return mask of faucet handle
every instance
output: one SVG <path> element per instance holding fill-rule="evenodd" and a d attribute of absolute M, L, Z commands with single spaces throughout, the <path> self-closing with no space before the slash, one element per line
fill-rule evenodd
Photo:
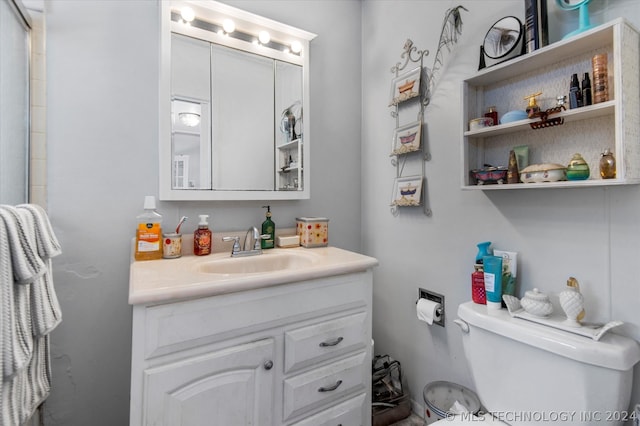
<path fill-rule="evenodd" d="M 234 241 L 234 242 L 232 250 L 232 254 L 235 254 L 240 252 L 241 250 L 239 242 L 239 237 L 237 236 L 226 236 L 221 239 L 225 242 Z"/>

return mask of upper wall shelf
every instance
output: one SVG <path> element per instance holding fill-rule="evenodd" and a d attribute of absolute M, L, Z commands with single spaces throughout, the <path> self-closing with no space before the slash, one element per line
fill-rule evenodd
<path fill-rule="evenodd" d="M 638 64 L 640 40 L 637 30 L 623 19 L 617 19 L 569 39 L 563 40 L 530 53 L 483 70 L 462 82 L 463 114 L 461 188 L 484 190 L 583 187 L 640 183 L 640 68 Z M 495 105 L 501 116 L 508 111 L 523 110 L 526 105 L 524 97 L 532 93 L 543 92 L 538 102 L 542 110 L 555 106 L 557 96 L 568 95 L 571 74 L 577 73 L 580 77 L 587 72 L 592 75 L 591 57 L 605 52 L 608 57 L 609 101 L 575 109 L 568 109 L 552 116 L 564 118 L 564 125 L 536 130 L 531 129 L 530 123 L 538 121 L 529 119 L 468 131 L 468 124 L 471 119 L 482 116 L 488 106 Z M 557 182 L 484 185 L 475 185 L 469 174 L 470 170 L 482 168 L 486 164 L 506 167 L 510 150 L 519 145 L 527 145 L 529 149 L 529 164 L 546 163 L 568 164 L 573 154 L 579 151 L 589 164 L 591 175 L 588 180 Z M 601 152 L 607 147 L 614 153 L 617 163 L 617 179 L 600 179 L 598 165 Z"/>

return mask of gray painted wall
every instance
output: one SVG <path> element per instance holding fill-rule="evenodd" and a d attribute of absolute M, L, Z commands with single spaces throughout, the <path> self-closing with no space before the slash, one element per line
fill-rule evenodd
<path fill-rule="evenodd" d="M 47 37 L 48 142 L 49 213 L 65 253 L 55 260 L 54 277 L 63 312 L 63 322 L 52 334 L 53 391 L 46 405 L 46 425 L 111 426 L 128 424 L 131 329 L 131 308 L 127 303 L 130 240 L 146 194 L 158 194 L 158 120 L 158 2 L 150 0 L 116 1 L 77 1 L 57 0 L 46 3 Z M 332 245 L 354 250 L 360 250 L 360 22 L 360 3 L 356 1 L 329 2 L 236 1 L 228 3 L 318 34 L 313 46 L 311 61 L 312 168 L 311 201 L 271 202 L 274 222 L 281 227 L 294 227 L 297 215 L 330 217 L 330 238 Z M 210 214 L 213 231 L 241 230 L 264 221 L 263 202 L 161 202 L 158 207 L 169 227 L 175 225 L 182 214 L 191 217 L 182 232 L 193 232 L 199 214 Z"/>
<path fill-rule="evenodd" d="M 636 273 L 640 250 L 636 242 L 640 236 L 637 212 L 640 207 L 640 187 L 507 191 L 486 193 L 460 190 L 461 128 L 461 81 L 477 71 L 479 45 L 489 27 L 501 17 L 512 14 L 522 18 L 524 11 L 522 0 L 466 1 L 437 0 L 431 1 L 363 1 L 363 123 L 362 127 L 363 217 L 363 250 L 381 261 L 374 274 L 374 335 L 376 352 L 390 354 L 402 362 L 413 401 L 422 404 L 422 388 L 431 381 L 446 380 L 473 387 L 461 344 L 460 332 L 453 322 L 458 304 L 470 300 L 470 279 L 478 241 L 492 241 L 495 247 L 520 252 L 519 280 L 522 291 L 537 287 L 549 292 L 560 291 L 569 276 L 577 276 L 585 297 L 588 320 L 602 322 L 617 319 L 628 322 L 620 331 L 640 341 L 640 321 L 637 315 L 640 292 Z M 462 13 L 463 32 L 458 45 L 447 58 L 446 65 L 425 116 L 427 132 L 426 140 L 433 158 L 426 165 L 427 199 L 434 216 L 427 217 L 418 209 L 402 210 L 397 218 L 390 214 L 388 204 L 395 171 L 388 159 L 389 143 L 395 123 L 387 107 L 391 78 L 390 67 L 399 61 L 405 39 L 410 38 L 418 48 L 432 51 L 425 64 L 432 66 L 445 11 L 460 3 L 470 11 Z M 427 326 L 416 319 L 415 308 L 418 286 L 446 295 L 447 327 Z M 592 21 L 597 24 L 623 15 L 639 28 L 640 12 L 637 1 L 592 1 Z M 552 36 L 555 40 L 576 27 L 576 14 L 556 10 L 555 1 L 549 1 Z M 636 367 L 633 403 L 640 402 L 640 375 Z"/>
<path fill-rule="evenodd" d="M 402 361 L 414 401 L 422 401 L 421 388 L 428 382 L 443 379 L 471 386 L 457 329 L 451 324 L 457 304 L 469 299 L 469 279 L 477 241 L 490 240 L 496 245 L 521 252 L 521 281 L 525 287 L 561 286 L 569 275 L 578 276 L 588 300 L 587 310 L 591 320 L 620 319 L 629 323 L 622 331 L 640 340 L 640 323 L 634 315 L 639 298 L 634 263 L 640 255 L 637 243 L 640 227 L 634 215 L 640 205 L 640 186 L 552 191 L 513 191 L 491 194 L 460 191 L 458 182 L 460 158 L 460 80 L 473 73 L 478 63 L 477 44 L 490 24 L 507 13 L 521 14 L 521 0 L 327 1 L 235 1 L 227 3 L 319 34 L 312 44 L 311 72 L 313 153 L 312 198 L 308 201 L 271 203 L 277 225 L 290 226 L 298 215 L 329 216 L 331 244 L 375 255 L 381 262 L 374 275 L 374 335 L 377 353 L 389 353 Z M 46 425 L 128 425 L 131 309 L 127 303 L 129 242 L 145 194 L 157 194 L 157 112 L 158 12 L 155 0 L 134 0 L 125 2 L 56 0 L 46 3 L 47 34 L 48 146 L 49 212 L 65 253 L 55 260 L 54 276 L 65 319 L 52 335 L 53 392 L 47 403 Z M 397 62 L 406 37 L 435 54 L 444 10 L 459 4 L 465 5 L 463 36 L 448 63 L 426 114 L 428 143 L 433 157 L 427 164 L 428 200 L 434 214 L 429 218 L 416 211 L 404 211 L 396 218 L 388 212 L 394 170 L 388 156 L 394 122 L 387 107 L 391 75 L 388 69 Z M 211 214 L 214 230 L 243 229 L 264 220 L 260 202 L 165 202 L 158 205 L 169 225 L 183 215 Z M 419 286 L 433 289 L 447 296 L 447 328 L 428 328 L 415 320 L 414 303 Z M 594 17 L 602 22 L 622 14 L 640 27 L 640 13 L 631 0 L 593 1 Z M 569 29 L 575 22 L 569 15 L 552 14 L 558 25 Z M 633 401 L 640 400 L 636 385 Z"/>

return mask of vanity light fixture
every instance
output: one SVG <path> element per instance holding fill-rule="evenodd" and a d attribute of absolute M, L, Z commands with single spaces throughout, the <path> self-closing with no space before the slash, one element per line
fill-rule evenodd
<path fill-rule="evenodd" d="M 264 30 L 257 32 L 257 38 L 255 30 L 251 32 L 236 28 L 236 23 L 233 19 L 226 17 L 220 17 L 221 21 L 213 22 L 204 19 L 195 15 L 195 10 L 188 6 L 186 6 L 178 10 L 176 9 L 171 12 L 171 20 L 180 23 L 223 36 L 229 37 L 256 45 L 266 47 L 284 52 L 292 55 L 301 56 L 302 47 L 302 43 L 297 40 L 293 41 L 289 44 L 284 43 L 277 40 L 272 40 L 271 35 L 268 31 Z"/>
<path fill-rule="evenodd" d="M 182 112 L 178 114 L 179 119 L 181 123 L 188 127 L 195 127 L 199 125 L 200 123 L 200 115 L 196 113 L 190 112 Z"/>
<path fill-rule="evenodd" d="M 181 9 L 180 13 L 182 18 L 185 22 L 185 23 L 189 23 L 193 21 L 195 18 L 195 13 L 193 9 L 190 7 L 186 6 Z"/>

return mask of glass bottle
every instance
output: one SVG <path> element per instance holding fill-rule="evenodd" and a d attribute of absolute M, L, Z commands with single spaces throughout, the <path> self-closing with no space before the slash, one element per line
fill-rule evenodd
<path fill-rule="evenodd" d="M 495 106 L 491 106 L 487 109 L 489 110 L 484 115 L 484 117 L 492 118 L 493 122 L 491 125 L 498 125 L 498 113 Z"/>
<path fill-rule="evenodd" d="M 611 179 L 616 178 L 616 163 L 615 158 L 610 150 L 607 148 L 601 155 L 599 163 L 600 174 L 603 179 Z"/>
<path fill-rule="evenodd" d="M 589 178 L 590 174 L 590 170 L 588 164 L 580 154 L 574 154 L 567 167 L 566 172 L 567 180 L 585 180 Z"/>

